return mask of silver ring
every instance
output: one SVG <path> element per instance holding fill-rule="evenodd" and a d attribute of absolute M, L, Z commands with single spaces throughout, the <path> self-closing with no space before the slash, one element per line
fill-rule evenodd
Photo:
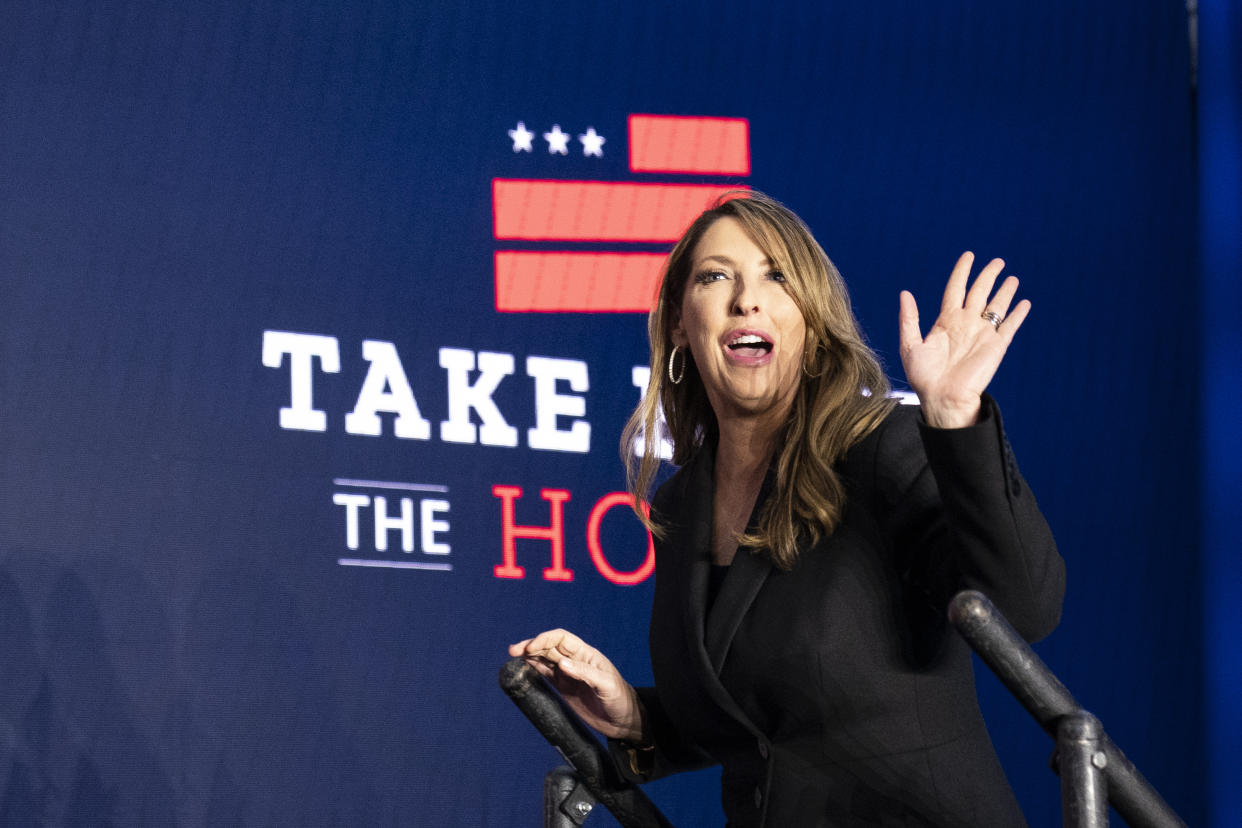
<path fill-rule="evenodd" d="M 981 314 L 981 318 L 985 319 L 992 325 L 995 330 L 998 330 L 1003 318 L 993 310 L 984 310 Z"/>

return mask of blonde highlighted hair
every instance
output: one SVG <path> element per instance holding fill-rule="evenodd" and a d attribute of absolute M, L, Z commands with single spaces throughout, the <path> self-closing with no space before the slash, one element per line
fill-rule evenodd
<path fill-rule="evenodd" d="M 801 381 L 776 453 L 775 484 L 759 516 L 757 531 L 738 537 L 739 543 L 765 552 L 779 568 L 788 570 L 796 563 L 799 541 L 815 542 L 832 533 L 840 520 L 845 497 L 844 485 L 833 467 L 847 451 L 878 425 L 894 403 L 886 397 L 889 385 L 877 358 L 864 341 L 841 276 L 803 222 L 780 203 L 756 191 L 736 191 L 725 195 L 693 222 L 668 256 L 655 306 L 647 319 L 651 352 L 650 377 L 645 396 L 623 430 L 621 449 L 636 505 L 647 497 L 661 464 L 661 409 L 675 464 L 685 465 L 707 442 L 718 439 L 717 421 L 689 349 L 683 349 L 685 372 L 679 384 L 669 383 L 666 368 L 672 350 L 671 333 L 680 318 L 683 295 L 693 270 L 695 249 L 708 227 L 724 216 L 733 217 L 785 278 L 787 290 L 803 316 L 806 328 Z M 658 537 L 666 534 L 659 515 L 649 518 L 637 509 L 640 517 Z M 635 458 L 634 447 L 641 437 L 642 452 Z"/>

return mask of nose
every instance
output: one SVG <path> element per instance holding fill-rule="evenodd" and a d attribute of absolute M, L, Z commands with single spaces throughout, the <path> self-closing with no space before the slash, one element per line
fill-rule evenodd
<path fill-rule="evenodd" d="M 732 298 L 732 313 L 743 316 L 759 310 L 759 296 L 757 288 L 749 278 L 740 278 L 735 281 L 735 286 Z"/>

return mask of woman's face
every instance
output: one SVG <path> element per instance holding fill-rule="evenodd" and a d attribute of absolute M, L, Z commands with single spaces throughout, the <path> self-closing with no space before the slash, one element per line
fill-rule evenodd
<path fill-rule="evenodd" d="M 674 345 L 690 348 L 717 418 L 773 414 L 782 417 L 792 403 L 800 378 L 806 327 L 801 313 L 786 289 L 785 279 L 734 218 L 726 216 L 716 220 L 701 237 L 692 255 L 692 270 L 683 295 L 679 318 L 671 333 Z"/>

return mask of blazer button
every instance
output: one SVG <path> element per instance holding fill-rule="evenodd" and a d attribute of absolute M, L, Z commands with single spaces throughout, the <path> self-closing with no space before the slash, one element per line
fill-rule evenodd
<path fill-rule="evenodd" d="M 768 746 L 766 744 L 763 740 L 759 740 L 758 745 L 758 751 L 761 757 L 766 760 L 768 758 L 769 752 Z"/>
<path fill-rule="evenodd" d="M 754 790 L 754 799 L 755 807 L 757 808 L 761 807 L 762 803 L 762 793 L 759 787 L 757 785 Z"/>

